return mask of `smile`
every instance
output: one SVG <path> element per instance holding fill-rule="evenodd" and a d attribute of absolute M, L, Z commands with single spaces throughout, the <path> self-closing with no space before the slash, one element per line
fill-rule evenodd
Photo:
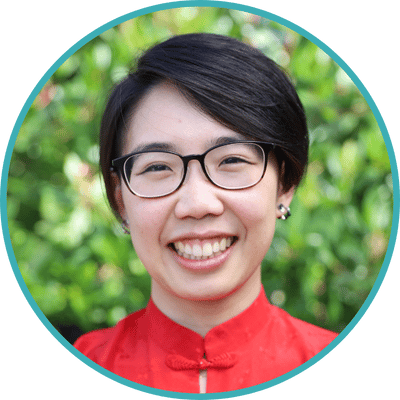
<path fill-rule="evenodd" d="M 182 257 L 186 259 L 193 260 L 204 260 L 215 257 L 221 254 L 233 244 L 238 238 L 233 236 L 220 239 L 197 240 L 186 242 L 179 241 L 172 244 L 173 249 Z"/>

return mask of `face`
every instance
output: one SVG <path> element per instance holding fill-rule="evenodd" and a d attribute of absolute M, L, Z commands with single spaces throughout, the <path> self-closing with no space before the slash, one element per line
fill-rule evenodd
<path fill-rule="evenodd" d="M 121 206 L 121 215 L 128 223 L 134 248 L 152 278 L 152 290 L 162 291 L 164 296 L 192 300 L 209 300 L 220 299 L 242 290 L 259 289 L 261 280 L 260 274 L 261 262 L 269 248 L 274 234 L 276 218 L 281 215 L 278 209 L 279 204 L 289 205 L 292 193 L 279 193 L 278 169 L 274 157 L 270 154 L 266 172 L 262 180 L 256 186 L 239 190 L 227 190 L 214 186 L 205 176 L 197 159 L 190 161 L 185 181 L 179 190 L 167 196 L 158 198 L 141 198 L 132 194 L 124 183 L 117 186 L 116 196 Z M 225 127 L 196 109 L 173 87 L 163 84 L 152 89 L 141 102 L 130 121 L 123 147 L 123 154 L 130 153 L 145 145 L 164 143 L 180 155 L 202 154 L 221 138 L 242 138 L 239 134 Z M 191 254 L 200 259 L 189 259 Z"/>

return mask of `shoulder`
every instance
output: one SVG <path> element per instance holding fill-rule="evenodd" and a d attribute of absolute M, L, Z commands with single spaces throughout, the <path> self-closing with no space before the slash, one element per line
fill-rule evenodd
<path fill-rule="evenodd" d="M 108 342 L 113 335 L 115 330 L 115 326 L 114 328 L 110 328 L 97 330 L 86 333 L 81 336 L 75 341 L 74 346 L 76 348 L 81 352 L 86 355 L 94 349 L 102 346 Z"/>
<path fill-rule="evenodd" d="M 132 336 L 137 330 L 137 326 L 140 322 L 142 316 L 143 316 L 145 309 L 143 309 L 127 316 L 123 319 L 114 327 L 96 330 L 86 333 L 78 338 L 74 344 L 75 348 L 92 360 L 98 363 L 104 356 L 112 350 L 114 352 L 118 346 L 124 343 L 124 339 L 126 339 L 127 335 Z"/>
<path fill-rule="evenodd" d="M 283 335 L 286 339 L 287 337 L 288 345 L 294 346 L 300 348 L 310 356 L 314 355 L 323 349 L 337 337 L 339 334 L 312 324 L 301 320 L 292 316 L 285 311 L 279 308 L 274 306 L 274 324 L 276 329 L 276 333 Z"/>

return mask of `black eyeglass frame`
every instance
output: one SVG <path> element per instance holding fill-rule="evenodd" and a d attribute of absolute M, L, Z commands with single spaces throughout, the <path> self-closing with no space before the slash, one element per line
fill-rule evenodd
<path fill-rule="evenodd" d="M 121 157 L 112 160 L 112 167 L 109 169 L 113 172 L 120 172 L 126 185 L 132 194 L 142 198 L 155 198 L 164 197 L 177 191 L 184 183 L 186 176 L 189 162 L 196 159 L 200 164 L 205 175 L 210 182 L 217 187 L 227 190 L 239 190 L 249 188 L 255 186 L 263 179 L 268 163 L 268 155 L 277 146 L 272 143 L 261 141 L 233 141 L 231 142 L 217 145 L 212 147 L 202 154 L 196 154 L 184 156 L 174 152 L 166 150 L 145 150 L 131 153 Z M 230 188 L 219 185 L 212 180 L 207 171 L 204 160 L 207 154 L 213 150 L 223 146 L 232 145 L 234 144 L 255 144 L 261 147 L 264 153 L 264 162 L 263 173 L 258 181 L 248 186 L 237 188 Z M 130 186 L 125 171 L 125 162 L 131 157 L 140 154 L 151 153 L 156 152 L 172 154 L 177 156 L 182 160 L 184 169 L 180 184 L 173 190 L 163 195 L 151 196 L 145 196 L 135 193 Z"/>

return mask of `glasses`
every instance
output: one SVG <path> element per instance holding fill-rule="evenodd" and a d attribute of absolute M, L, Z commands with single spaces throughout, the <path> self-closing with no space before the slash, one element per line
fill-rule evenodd
<path fill-rule="evenodd" d="M 123 156 L 112 161 L 113 170 L 120 171 L 127 186 L 134 195 L 146 198 L 154 198 L 168 195 L 178 190 L 182 185 L 186 176 L 189 162 L 193 160 L 199 161 L 205 175 L 211 183 L 218 187 L 229 190 L 245 189 L 255 185 L 263 178 L 267 166 L 268 154 L 275 147 L 271 143 L 256 141 L 241 141 L 232 143 L 214 146 L 201 155 L 192 155 L 184 156 L 168 151 L 141 151 Z"/>

